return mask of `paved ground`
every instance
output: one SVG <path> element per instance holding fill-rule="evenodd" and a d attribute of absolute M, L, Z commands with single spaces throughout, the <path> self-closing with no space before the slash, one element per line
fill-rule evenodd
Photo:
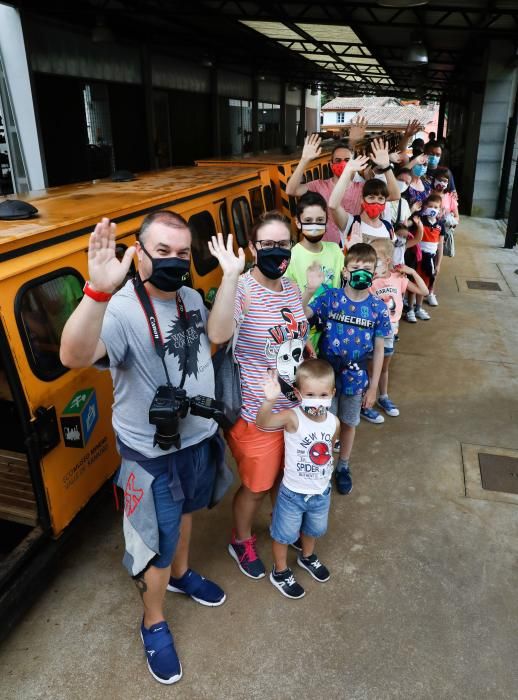
<path fill-rule="evenodd" d="M 161 687 L 148 675 L 138 634 L 140 612 L 138 597 L 120 565 L 122 543 L 118 517 L 107 503 L 83 531 L 76 548 L 60 565 L 53 583 L 0 649 L 0 698 L 17 699 L 82 700 L 173 697 L 184 699 L 291 699 L 516 700 L 518 696 L 518 505 L 465 498 L 461 443 L 518 449 L 518 274 L 518 253 L 502 250 L 503 238 L 493 221 L 465 218 L 458 236 L 458 257 L 446 260 L 438 291 L 440 304 L 431 321 L 403 325 L 394 366 L 391 395 L 401 407 L 401 416 L 380 426 L 361 424 L 354 453 L 354 492 L 348 497 L 334 496 L 330 531 L 317 550 L 332 572 L 332 580 L 323 585 L 303 578 L 308 593 L 302 601 L 286 601 L 264 580 L 256 582 L 243 578 L 225 550 L 230 525 L 229 498 L 214 512 L 199 515 L 193 549 L 193 566 L 224 585 L 229 601 L 221 609 L 208 609 L 169 594 L 167 609 L 184 667 L 184 677 L 177 686 Z M 495 279 L 504 286 L 504 295 L 466 289 L 464 279 Z M 268 564 L 271 560 L 267 533 L 269 508 L 265 507 L 258 525 L 259 546 Z"/>

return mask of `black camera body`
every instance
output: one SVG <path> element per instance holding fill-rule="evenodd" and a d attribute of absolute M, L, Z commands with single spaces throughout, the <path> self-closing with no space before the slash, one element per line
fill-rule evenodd
<path fill-rule="evenodd" d="M 179 431 L 179 421 L 187 415 L 189 408 L 192 415 L 215 420 L 222 429 L 228 429 L 232 426 L 232 422 L 226 412 L 225 406 L 222 402 L 200 395 L 191 398 L 187 397 L 185 389 L 163 385 L 158 387 L 149 409 L 149 423 L 156 426 L 153 447 L 157 444 L 163 450 L 168 450 L 173 446 L 181 450 L 181 437 Z"/>

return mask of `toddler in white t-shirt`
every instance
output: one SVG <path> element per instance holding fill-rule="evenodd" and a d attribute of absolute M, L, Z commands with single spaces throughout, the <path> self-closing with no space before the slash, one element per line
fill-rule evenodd
<path fill-rule="evenodd" d="M 257 414 L 256 423 L 259 428 L 266 430 L 284 430 L 285 453 L 284 475 L 274 507 L 271 528 L 274 563 L 270 577 L 271 583 L 286 597 L 294 599 L 303 597 L 306 591 L 296 581 L 292 571 L 287 564 L 288 545 L 301 545 L 297 563 L 319 582 L 326 582 L 331 576 L 314 552 L 316 539 L 324 535 L 327 529 L 333 467 L 333 445 L 339 434 L 339 421 L 329 410 L 335 391 L 335 374 L 330 364 L 321 358 L 304 361 L 297 369 L 295 386 L 301 402 L 299 407 L 273 413 L 272 409 L 281 391 L 275 371 L 270 371 L 263 381 L 264 400 Z"/>

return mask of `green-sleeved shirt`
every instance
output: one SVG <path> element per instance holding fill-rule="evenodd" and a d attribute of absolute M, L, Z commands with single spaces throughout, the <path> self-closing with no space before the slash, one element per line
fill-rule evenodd
<path fill-rule="evenodd" d="M 299 243 L 293 247 L 289 266 L 286 272 L 286 276 L 298 285 L 303 294 L 307 285 L 307 269 L 316 261 L 321 265 L 324 272 L 324 283 L 314 294 L 311 301 L 327 289 L 341 287 L 341 272 L 344 266 L 344 253 L 337 243 L 322 241 L 322 251 L 315 253 L 309 251 Z M 316 351 L 321 333 L 314 328 L 310 332 L 310 339 Z"/>

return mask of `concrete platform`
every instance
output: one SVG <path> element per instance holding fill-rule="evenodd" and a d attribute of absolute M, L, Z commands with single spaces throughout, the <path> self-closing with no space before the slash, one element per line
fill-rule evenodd
<path fill-rule="evenodd" d="M 518 693 L 518 506 L 466 497 L 461 444 L 518 449 L 518 253 L 501 249 L 504 240 L 494 220 L 464 218 L 457 237 L 457 257 L 445 260 L 437 292 L 440 303 L 429 322 L 403 323 L 392 374 L 391 394 L 402 414 L 380 426 L 361 424 L 353 456 L 354 491 L 347 497 L 334 495 L 329 533 L 317 549 L 333 576 L 327 584 L 318 584 L 297 567 L 308 594 L 300 601 L 287 601 L 264 579 L 256 583 L 241 575 L 225 550 L 230 526 L 230 497 L 213 512 L 198 515 L 191 565 L 224 586 L 229 598 L 220 609 L 208 609 L 169 593 L 167 610 L 184 668 L 184 678 L 174 687 L 159 686 L 148 674 L 138 633 L 140 610 L 138 595 L 121 566 L 122 538 L 119 517 L 106 503 L 83 531 L 73 552 L 62 561 L 54 581 L 0 649 L 0 697 L 15 700 L 95 700 L 103 698 L 253 699 L 436 700 L 516 700 Z M 259 546 L 267 564 L 272 563 L 268 537 L 269 507 L 264 507 L 258 527 Z M 463 279 L 500 280 L 502 293 L 466 290 Z"/>

